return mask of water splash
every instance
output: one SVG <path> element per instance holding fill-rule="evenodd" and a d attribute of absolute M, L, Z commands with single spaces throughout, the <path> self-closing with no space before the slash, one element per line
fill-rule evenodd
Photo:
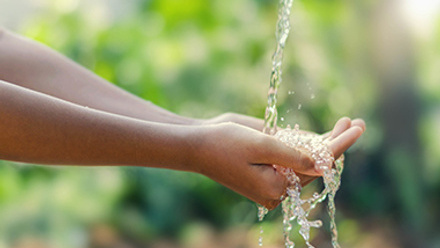
<path fill-rule="evenodd" d="M 257 204 L 258 212 L 258 220 L 261 222 L 267 214 L 268 213 L 268 209 L 261 205 Z M 263 227 L 260 224 L 259 246 L 262 247 L 263 245 Z"/>
<path fill-rule="evenodd" d="M 299 232 L 304 239 L 309 248 L 313 247 L 310 242 L 310 228 L 318 228 L 322 226 L 322 221 L 318 220 L 308 220 L 310 212 L 321 202 L 328 198 L 328 212 L 331 220 L 330 223 L 332 239 L 332 244 L 334 248 L 340 247 L 337 241 L 338 237 L 335 220 L 335 211 L 334 197 L 340 185 L 340 179 L 343 168 L 343 156 L 335 161 L 327 145 L 327 141 L 318 135 L 300 131 L 297 124 L 293 130 L 289 127 L 285 130 L 277 131 L 277 95 L 279 86 L 282 81 L 282 65 L 284 49 L 290 30 L 290 16 L 293 0 L 280 0 L 279 5 L 278 18 L 276 32 L 276 37 L 277 43 L 275 51 L 272 57 L 272 67 L 270 79 L 270 87 L 268 93 L 268 101 L 265 113 L 265 125 L 263 131 L 265 134 L 273 135 L 290 147 L 301 151 L 311 156 L 315 161 L 316 170 L 321 171 L 323 175 L 324 187 L 321 193 L 315 192 L 310 198 L 302 199 L 301 194 L 302 187 L 300 179 L 292 169 L 286 168 L 279 166 L 275 166 L 276 169 L 285 175 L 289 182 L 287 190 L 287 196 L 282 203 L 285 247 L 292 248 L 296 245 L 289 239 L 292 228 L 292 222 L 296 220 L 300 228 Z M 268 210 L 262 206 L 258 206 L 258 220 L 262 221 Z M 259 245 L 262 246 L 262 236 L 263 230 L 260 226 L 260 232 Z M 302 105 L 300 103 L 297 109 L 301 109 Z M 312 93 L 311 100 L 316 97 Z M 294 93 L 294 91 L 289 91 L 289 95 Z"/>
<path fill-rule="evenodd" d="M 302 199 L 301 196 L 302 187 L 300 178 L 292 169 L 279 166 L 275 166 L 278 171 L 285 175 L 289 182 L 287 193 L 288 197 L 282 202 L 285 246 L 289 248 L 294 247 L 294 243 L 289 238 L 292 227 L 292 223 L 295 219 L 300 228 L 299 232 L 306 242 L 307 247 L 312 248 L 310 241 L 310 228 L 318 228 L 322 226 L 322 220 L 308 220 L 310 212 L 321 202 L 328 198 L 328 212 L 331 220 L 330 225 L 331 230 L 333 247 L 338 248 L 340 247 L 337 241 L 338 236 L 335 221 L 335 210 L 334 197 L 340 185 L 340 179 L 343 169 L 343 156 L 335 161 L 334 160 L 333 156 L 327 145 L 328 141 L 321 136 L 316 134 L 304 132 L 299 130 L 299 126 L 295 124 L 295 129 L 289 129 L 278 131 L 275 137 L 290 147 L 305 153 L 315 160 L 315 170 L 322 172 L 322 176 L 325 187 L 320 193 L 316 192 L 309 198 Z M 332 166 L 335 162 L 335 167 Z"/>
<path fill-rule="evenodd" d="M 333 200 L 340 185 L 340 180 L 343 169 L 344 156 L 342 156 L 335 161 L 331 152 L 328 147 L 328 141 L 321 136 L 316 134 L 300 131 L 297 124 L 293 130 L 289 128 L 276 132 L 275 137 L 293 149 L 298 150 L 307 154 L 315 160 L 315 169 L 322 172 L 324 185 L 324 189 L 320 193 L 314 192 L 310 198 L 301 198 L 302 187 L 300 178 L 292 169 L 279 166 L 274 167 L 286 177 L 289 183 L 286 191 L 287 196 L 282 203 L 283 223 L 283 232 L 286 248 L 292 248 L 296 245 L 290 239 L 290 235 L 294 220 L 300 227 L 299 232 L 305 241 L 308 248 L 314 247 L 310 242 L 310 232 L 311 228 L 318 228 L 322 226 L 322 220 L 308 220 L 311 211 L 320 203 L 328 198 L 328 213 L 330 217 L 330 226 L 332 238 L 332 244 L 334 248 L 340 248 L 335 220 L 335 214 L 336 208 Z M 259 206 L 258 217 L 261 222 L 268 211 L 265 207 Z M 262 232 L 260 232 L 259 245 L 262 246 Z"/>

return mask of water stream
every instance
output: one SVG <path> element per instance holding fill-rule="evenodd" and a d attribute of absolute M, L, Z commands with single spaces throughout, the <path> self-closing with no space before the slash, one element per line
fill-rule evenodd
<path fill-rule="evenodd" d="M 280 3 L 278 15 L 278 19 L 276 27 L 276 48 L 274 53 L 272 57 L 272 67 L 270 79 L 270 87 L 268 93 L 268 100 L 267 107 L 265 113 L 265 124 L 263 132 L 272 135 L 276 134 L 277 126 L 277 120 L 278 116 L 277 109 L 277 95 L 279 86 L 282 81 L 282 64 L 285 44 L 289 35 L 290 29 L 290 16 L 293 0 L 281 0 Z"/>
<path fill-rule="evenodd" d="M 292 248 L 296 245 L 290 238 L 293 223 L 295 220 L 300 227 L 299 233 L 304 239 L 307 247 L 312 248 L 313 246 L 310 242 L 310 228 L 318 228 L 322 226 L 322 220 L 308 220 L 310 212 L 320 203 L 327 199 L 328 201 L 328 211 L 330 218 L 330 226 L 332 238 L 332 244 L 334 248 L 339 248 L 338 237 L 335 220 L 335 210 L 334 197 L 340 185 L 340 179 L 343 168 L 343 156 L 335 161 L 327 145 L 327 141 L 322 136 L 311 133 L 300 131 L 297 123 L 294 129 L 277 130 L 277 95 L 279 86 L 282 81 L 282 65 L 284 49 L 290 30 L 290 16 L 293 0 L 280 0 L 278 14 L 278 19 L 276 27 L 276 48 L 272 58 L 272 69 L 270 79 L 270 87 L 268 93 L 268 101 L 265 113 L 265 124 L 263 132 L 270 135 L 273 135 L 288 146 L 306 153 L 315 160 L 316 169 L 322 171 L 323 176 L 324 188 L 320 193 L 316 192 L 309 198 L 304 199 L 300 197 L 302 188 L 301 181 L 297 174 L 291 169 L 275 165 L 276 169 L 285 175 L 289 182 L 287 190 L 287 197 L 283 200 L 282 205 L 285 247 Z M 268 210 L 262 206 L 258 206 L 258 215 L 259 221 L 262 221 Z M 260 232 L 259 245 L 263 246 L 263 230 L 261 226 Z"/>

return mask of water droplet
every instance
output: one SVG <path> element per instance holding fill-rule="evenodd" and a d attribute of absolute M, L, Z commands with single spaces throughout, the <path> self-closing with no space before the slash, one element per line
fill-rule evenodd
<path fill-rule="evenodd" d="M 283 121 L 284 121 L 284 117 L 281 117 L 280 120 Z"/>
<path fill-rule="evenodd" d="M 315 95 L 313 94 L 312 93 L 310 98 L 312 99 L 315 99 Z"/>
<path fill-rule="evenodd" d="M 293 91 L 288 91 L 288 94 L 291 95 L 295 94 L 295 92 Z"/>
<path fill-rule="evenodd" d="M 298 110 L 301 110 L 302 106 L 302 104 L 298 104 Z"/>

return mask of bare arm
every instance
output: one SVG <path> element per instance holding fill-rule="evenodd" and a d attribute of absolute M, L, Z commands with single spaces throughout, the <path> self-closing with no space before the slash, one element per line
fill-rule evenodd
<path fill-rule="evenodd" d="M 187 124 L 194 124 L 194 120 L 174 115 L 125 92 L 95 76 L 90 72 L 76 65 L 71 61 L 43 46 L 8 33 L 0 33 L 0 78 L 9 80 L 18 85 L 0 81 L 0 159 L 46 164 L 85 165 L 130 165 L 166 168 L 196 172 L 207 176 L 245 196 L 270 208 L 277 206 L 287 183 L 284 177 L 272 168 L 273 164 L 292 168 L 304 175 L 317 176 L 311 159 L 299 152 L 289 148 L 274 138 L 249 128 L 234 124 L 214 124 L 225 121 L 233 121 L 260 130 L 261 121 L 250 117 L 227 115 L 210 121 L 211 125 L 201 125 L 191 126 Z M 334 154 L 342 153 L 346 149 L 362 134 L 363 129 L 352 125 L 351 121 L 347 120 L 348 125 L 333 140 L 331 146 Z M 181 125 L 165 124 L 166 122 L 186 124 Z M 86 108 L 78 105 L 87 106 L 98 110 Z"/>
<path fill-rule="evenodd" d="M 187 125 L 216 124 L 226 122 L 234 122 L 261 131 L 263 130 L 263 120 L 238 114 L 228 113 L 206 120 L 202 120 L 180 116 L 170 112 L 123 90 L 110 83 L 53 50 L 43 45 L 0 28 L 0 79 L 24 87 L 56 97 L 67 101 L 99 110 L 143 120 L 156 122 Z"/>
<path fill-rule="evenodd" d="M 107 165 L 129 165 L 172 168 L 182 170 L 190 170 L 185 164 L 189 147 L 185 144 L 191 139 L 187 139 L 194 130 L 188 127 L 142 121 L 135 119 L 112 114 L 83 107 L 24 88 L 0 81 L 0 159 L 46 164 Z"/>
<path fill-rule="evenodd" d="M 36 42 L 4 30 L 0 29 L 0 79 L 80 105 L 112 113 L 144 120 L 164 123 L 181 124 L 198 124 L 198 120 L 184 117 L 174 114 L 123 90 L 110 83 L 77 64 L 64 56 L 54 51 L 47 47 Z"/>
<path fill-rule="evenodd" d="M 274 207 L 278 204 L 287 182 L 271 165 L 276 164 L 289 167 L 308 175 L 319 175 L 314 170 L 313 161 L 307 156 L 298 151 L 289 148 L 274 138 L 252 129 L 235 124 L 224 124 L 193 126 L 157 123 L 149 122 L 82 107 L 47 95 L 5 82 L 0 81 L 0 159 L 44 164 L 85 165 L 128 165 L 154 167 L 196 172 L 207 176 L 243 195 L 263 205 Z M 348 142 L 352 144 L 361 133 L 356 133 Z"/>

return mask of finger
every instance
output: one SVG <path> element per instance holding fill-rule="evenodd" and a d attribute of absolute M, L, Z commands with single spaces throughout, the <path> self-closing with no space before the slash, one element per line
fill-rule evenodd
<path fill-rule="evenodd" d="M 363 129 L 364 132 L 366 129 L 366 125 L 364 121 L 365 120 L 363 120 L 359 118 L 355 119 L 351 121 L 351 126 L 349 127 L 358 126 Z M 328 131 L 330 132 L 327 132 L 321 135 L 323 139 L 325 139 L 329 138 L 332 133 L 332 131 Z"/>
<path fill-rule="evenodd" d="M 346 150 L 352 145 L 355 143 L 358 138 L 362 135 L 363 131 L 359 126 L 355 126 L 350 128 L 337 137 L 331 141 L 330 140 L 329 147 L 330 149 L 333 153 L 335 158 L 337 158 Z"/>
<path fill-rule="evenodd" d="M 363 120 L 359 118 L 352 120 L 351 124 L 352 128 L 353 126 L 357 126 L 361 128 L 364 132 L 366 129 L 366 125 L 364 121 L 365 120 Z"/>
<path fill-rule="evenodd" d="M 339 119 L 336 123 L 330 135 L 330 139 L 334 139 L 335 138 L 341 134 L 351 126 L 351 119 L 347 117 L 342 117 L 344 118 Z"/>
<path fill-rule="evenodd" d="M 310 156 L 303 152 L 294 148 L 289 147 L 282 142 L 274 138 L 273 143 L 271 147 L 269 156 L 266 157 L 265 163 L 270 163 L 285 167 L 290 168 L 297 172 L 308 175 L 317 176 L 321 174 L 315 170 L 314 161 Z"/>

